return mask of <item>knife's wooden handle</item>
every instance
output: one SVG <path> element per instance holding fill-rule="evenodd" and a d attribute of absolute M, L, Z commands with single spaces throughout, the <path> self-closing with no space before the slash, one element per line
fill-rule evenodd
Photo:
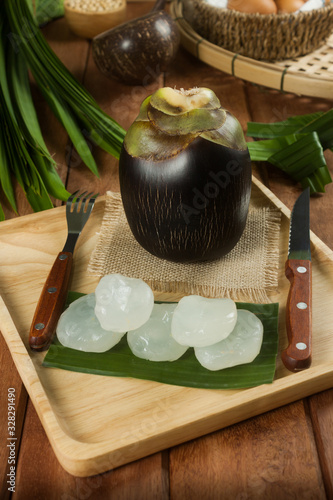
<path fill-rule="evenodd" d="M 308 368 L 311 364 L 312 344 L 312 282 L 311 261 L 307 260 L 301 260 L 291 259 L 286 261 L 286 276 L 290 282 L 290 287 L 287 301 L 286 312 L 286 325 L 289 344 L 287 348 L 283 351 L 281 355 L 283 362 L 287 369 L 294 372 Z"/>
<path fill-rule="evenodd" d="M 39 300 L 32 323 L 29 335 L 29 344 L 32 350 L 42 351 L 48 348 L 53 338 L 58 320 L 62 312 L 68 291 L 70 275 L 73 261 L 73 255 L 69 252 L 60 252 L 58 255 L 48 276 L 40 296 Z"/>

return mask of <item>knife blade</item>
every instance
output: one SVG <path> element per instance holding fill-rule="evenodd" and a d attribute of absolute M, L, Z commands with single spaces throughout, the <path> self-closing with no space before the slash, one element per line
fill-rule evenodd
<path fill-rule="evenodd" d="M 282 360 L 287 369 L 294 372 L 308 368 L 311 364 L 312 348 L 312 275 L 310 241 L 310 188 L 304 190 L 296 201 L 292 211 L 290 223 L 288 259 L 286 261 L 285 272 L 287 278 L 290 282 L 290 286 L 286 306 L 286 327 L 289 345 L 281 354 Z"/>

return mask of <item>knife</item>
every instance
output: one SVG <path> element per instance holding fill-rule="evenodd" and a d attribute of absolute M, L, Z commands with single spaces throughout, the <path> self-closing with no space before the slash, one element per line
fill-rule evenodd
<path fill-rule="evenodd" d="M 312 276 L 310 242 L 310 188 L 304 190 L 296 201 L 292 211 L 290 223 L 289 244 L 288 260 L 286 261 L 285 272 L 286 276 L 290 282 L 290 287 L 286 307 L 286 326 L 289 344 L 287 348 L 281 353 L 282 360 L 287 369 L 294 372 L 308 368 L 311 364 L 312 346 Z"/>

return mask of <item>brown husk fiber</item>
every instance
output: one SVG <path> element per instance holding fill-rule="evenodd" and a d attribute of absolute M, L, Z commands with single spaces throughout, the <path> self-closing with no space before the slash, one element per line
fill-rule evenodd
<path fill-rule="evenodd" d="M 229 297 L 236 300 L 259 302 L 269 302 L 268 291 L 277 289 L 278 283 L 280 213 L 277 209 L 266 207 L 260 208 L 251 206 L 245 230 L 236 247 L 226 256 L 218 260 L 211 262 L 183 264 L 170 262 L 151 255 L 138 244 L 130 231 L 123 208 L 120 193 L 107 192 L 105 210 L 98 241 L 88 267 L 88 273 L 99 276 L 114 273 L 119 273 L 126 276 L 143 279 L 157 292 L 170 292 L 184 295 L 196 294 L 208 297 Z"/>
<path fill-rule="evenodd" d="M 333 4 L 316 10 L 289 14 L 247 14 L 210 5 L 203 0 L 188 0 L 183 2 L 183 16 L 196 32 L 205 39 L 214 44 L 232 52 L 258 60 L 280 60 L 293 58 L 310 53 L 320 47 L 331 34 L 333 29 Z"/>

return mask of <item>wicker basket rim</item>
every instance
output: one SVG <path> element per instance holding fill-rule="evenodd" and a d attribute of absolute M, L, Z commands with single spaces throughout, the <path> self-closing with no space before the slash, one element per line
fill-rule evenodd
<path fill-rule="evenodd" d="M 226 14 L 230 17 L 247 20 L 261 19 L 263 20 L 274 19 L 278 20 L 297 19 L 303 18 L 304 20 L 307 18 L 317 17 L 322 14 L 326 14 L 332 10 L 333 10 L 333 3 L 315 10 L 298 12 L 290 13 L 264 14 L 256 13 L 245 13 L 233 10 L 227 8 L 217 7 L 208 3 L 204 1 L 201 3 L 206 5 L 218 14 Z M 178 0 L 178 2 L 182 3 L 182 0 Z"/>
<path fill-rule="evenodd" d="M 199 35 L 183 16 L 183 6 L 181 1 L 173 0 L 170 11 L 180 30 L 183 47 L 196 58 L 210 66 L 233 76 L 255 84 L 284 92 L 291 92 L 295 94 L 332 100 L 333 70 L 327 67 L 327 60 L 333 53 L 333 31 L 328 45 L 324 45 L 321 50 L 316 50 L 305 56 L 299 57 L 292 61 L 288 59 L 283 61 L 277 62 L 260 61 L 222 48 L 210 42 Z M 308 61 L 315 71 L 307 71 Z M 316 67 L 320 73 L 316 74 Z"/>

